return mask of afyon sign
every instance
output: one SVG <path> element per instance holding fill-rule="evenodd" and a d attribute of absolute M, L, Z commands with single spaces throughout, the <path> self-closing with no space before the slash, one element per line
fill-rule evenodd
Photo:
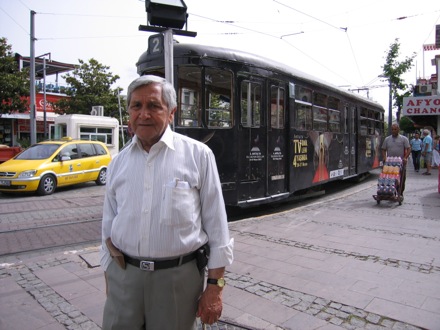
<path fill-rule="evenodd" d="M 430 96 L 408 97 L 404 97 L 403 102 L 402 115 L 405 116 L 436 115 L 440 115 L 440 97 L 436 95 L 437 96 Z"/>

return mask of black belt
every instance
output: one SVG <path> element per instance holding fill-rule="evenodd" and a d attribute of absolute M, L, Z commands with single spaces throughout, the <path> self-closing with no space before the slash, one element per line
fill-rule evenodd
<path fill-rule="evenodd" d="M 125 262 L 146 271 L 151 271 L 176 267 L 184 264 L 196 258 L 196 252 L 191 253 L 191 254 L 173 259 L 165 260 L 147 260 L 132 258 L 124 254 Z"/>

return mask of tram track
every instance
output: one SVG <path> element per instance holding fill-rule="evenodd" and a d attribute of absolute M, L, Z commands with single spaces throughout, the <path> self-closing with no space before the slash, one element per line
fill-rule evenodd
<path fill-rule="evenodd" d="M 25 228 L 6 230 L 0 230 L 0 235 L 4 234 L 11 233 L 26 231 L 38 229 L 42 229 L 67 225 L 71 225 L 75 224 L 93 222 L 102 221 L 102 219 L 88 219 L 86 220 L 78 221 L 72 222 L 74 221 L 64 222 L 58 223 L 40 226 L 29 227 Z"/>
<path fill-rule="evenodd" d="M 95 243 L 101 241 L 101 219 L 90 219 L 77 222 L 68 222 L 42 226 L 24 228 L 4 231 L 0 232 L 0 256 L 4 256 L 32 251 L 37 251 L 47 249 L 91 242 Z"/>

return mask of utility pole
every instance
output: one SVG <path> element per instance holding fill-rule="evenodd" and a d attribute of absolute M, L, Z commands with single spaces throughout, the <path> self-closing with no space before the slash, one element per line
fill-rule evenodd
<path fill-rule="evenodd" d="M 36 144 L 36 109 L 35 102 L 36 98 L 35 85 L 35 29 L 35 20 L 34 20 L 36 12 L 32 10 L 30 13 L 30 73 L 30 117 L 29 119 L 30 123 L 29 128 L 30 126 L 30 141 L 31 145 Z"/>

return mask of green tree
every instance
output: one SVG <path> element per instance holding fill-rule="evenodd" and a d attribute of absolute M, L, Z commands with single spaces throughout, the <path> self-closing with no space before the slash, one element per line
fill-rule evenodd
<path fill-rule="evenodd" d="M 6 38 L 1 37 L 0 40 L 0 116 L 3 114 L 8 114 L 16 111 L 21 112 L 28 110 L 28 99 L 30 87 L 29 78 L 29 70 L 24 70 L 20 71 L 16 60 L 12 51 L 12 46 L 8 44 Z"/>
<path fill-rule="evenodd" d="M 406 116 L 404 116 L 400 119 L 399 126 L 401 130 L 402 131 L 406 133 L 414 133 L 416 130 L 415 126 L 414 128 L 414 123 Z"/>
<path fill-rule="evenodd" d="M 89 114 L 93 106 L 103 106 L 105 115 L 119 118 L 118 98 L 118 94 L 121 88 L 112 89 L 111 87 L 120 77 L 109 72 L 109 67 L 102 64 L 93 58 L 86 62 L 80 59 L 79 64 L 72 72 L 63 76 L 70 88 L 66 90 L 66 94 L 70 97 L 58 101 L 54 103 L 55 112 L 69 114 Z"/>
<path fill-rule="evenodd" d="M 417 53 L 414 53 L 410 56 L 405 58 L 402 62 L 397 59 L 400 55 L 400 45 L 399 40 L 397 37 L 394 42 L 390 46 L 390 48 L 387 54 L 386 59 L 384 66 L 382 66 L 383 70 L 382 76 L 387 78 L 389 80 L 392 97 L 394 101 L 393 106 L 397 107 L 397 121 L 399 121 L 401 109 L 403 104 L 403 98 L 411 95 L 411 90 L 405 82 L 402 75 L 409 71 L 413 65 L 413 61 Z"/>

